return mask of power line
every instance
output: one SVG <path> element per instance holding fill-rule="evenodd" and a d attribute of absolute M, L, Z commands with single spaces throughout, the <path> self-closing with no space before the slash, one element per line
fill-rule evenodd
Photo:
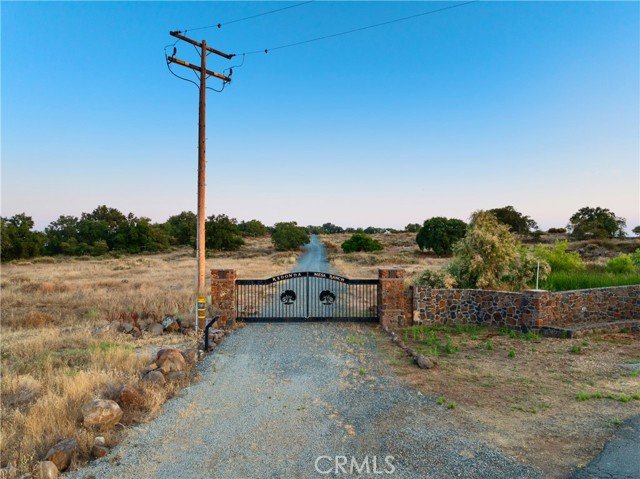
<path fill-rule="evenodd" d="M 261 50 L 250 51 L 239 54 L 240 55 L 250 55 L 260 53 L 267 53 L 270 51 L 288 48 L 314 42 L 345 35 L 365 30 L 379 27 L 420 17 L 433 14 L 452 9 L 468 5 L 479 1 L 481 0 L 472 0 L 466 2 L 437 9 L 409 16 L 396 19 L 362 27 L 350 30 L 332 34 L 287 44 Z"/>
<path fill-rule="evenodd" d="M 229 25 L 235 23 L 275 13 L 289 9 L 298 7 L 314 2 L 314 0 L 307 1 L 288 6 L 265 12 L 237 19 L 222 23 L 194 28 L 187 29 L 177 32 L 183 33 L 206 29 L 213 28 L 215 27 L 220 28 L 225 25 Z"/>

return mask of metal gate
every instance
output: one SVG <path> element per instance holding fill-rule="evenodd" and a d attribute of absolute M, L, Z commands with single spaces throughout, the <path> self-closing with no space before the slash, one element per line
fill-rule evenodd
<path fill-rule="evenodd" d="M 327 273 L 315 272 L 296 272 L 289 273 L 263 280 L 236 280 L 236 307 L 237 319 L 247 321 L 285 321 L 318 320 L 356 321 L 376 321 L 378 317 L 377 304 L 377 291 L 378 279 L 351 279 Z"/>

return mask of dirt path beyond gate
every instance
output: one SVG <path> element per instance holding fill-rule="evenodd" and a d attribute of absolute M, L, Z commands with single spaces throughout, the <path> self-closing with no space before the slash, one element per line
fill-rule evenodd
<path fill-rule="evenodd" d="M 290 323 L 286 324 L 252 324 L 238 331 L 199 365 L 202 381 L 185 390 L 181 396 L 166 404 L 164 414 L 151 423 L 134 428 L 128 438 L 108 456 L 77 472 L 64 475 L 71 478 L 196 478 L 306 478 L 348 475 L 367 475 L 404 478 L 519 478 L 540 477 L 539 471 L 520 464 L 479 437 L 468 433 L 446 408 L 437 405 L 434 399 L 405 386 L 386 370 L 383 355 L 377 354 L 372 326 L 326 323 Z"/>

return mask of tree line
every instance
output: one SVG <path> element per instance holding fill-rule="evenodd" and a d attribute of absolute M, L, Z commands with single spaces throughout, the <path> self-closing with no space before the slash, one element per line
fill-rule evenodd
<path fill-rule="evenodd" d="M 149 218 L 136 216 L 132 213 L 126 215 L 116 209 L 102 205 L 89 213 L 82 213 L 80 217 L 62 215 L 47 226 L 43 232 L 35 231 L 32 218 L 23 213 L 8 218 L 0 217 L 1 255 L 2 261 L 46 255 L 102 255 L 113 252 L 134 253 L 165 251 L 173 246 L 196 246 L 197 216 L 192 212 L 185 212 L 172 216 L 165 223 L 153 223 Z M 330 234 L 347 233 L 358 234 L 356 240 L 348 245 L 350 249 L 360 250 L 364 240 L 361 234 L 397 233 L 395 229 L 374 227 L 360 228 L 345 228 L 329 223 L 318 226 L 301 227 L 294 222 L 282 222 L 270 227 L 255 219 L 240 222 L 223 214 L 208 216 L 205 223 L 205 238 L 206 248 L 212 250 L 238 250 L 248 237 L 270 236 L 277 250 L 297 249 L 309 241 L 309 234 Z M 607 209 L 586 207 L 572 215 L 566 229 L 555 229 L 549 232 L 568 232 L 574 239 L 624 237 L 625 220 Z M 462 220 L 439 217 L 434 217 L 421 224 L 415 223 L 407 225 L 404 231 L 417 233 L 416 241 L 421 249 L 431 249 L 438 255 L 449 255 L 454 244 L 464 236 L 467 225 Z M 508 225 L 510 232 L 522 234 L 535 234 L 538 229 L 536 222 L 529 217 L 517 211 L 511 206 L 488 210 L 502 224 Z M 640 235 L 640 227 L 635 227 L 633 231 Z"/>

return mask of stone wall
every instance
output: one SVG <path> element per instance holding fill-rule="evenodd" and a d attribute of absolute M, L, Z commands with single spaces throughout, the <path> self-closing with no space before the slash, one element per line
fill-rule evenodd
<path fill-rule="evenodd" d="M 629 320 L 640 320 L 640 285 L 628 286 L 605 288 L 601 288 L 553 293 L 549 293 L 549 307 L 554 316 L 546 324 L 556 326 L 560 326 L 584 323 L 599 323 Z"/>
<path fill-rule="evenodd" d="M 560 292 L 554 292 L 530 290 L 517 293 L 501 291 L 447 289 L 433 289 L 427 286 L 413 286 L 414 322 L 425 323 L 440 323 L 449 322 L 490 324 L 500 326 L 519 327 L 523 325 L 530 327 L 550 326 L 555 327 L 573 326 L 588 323 L 602 323 L 633 320 L 640 320 L 640 285 Z"/>

